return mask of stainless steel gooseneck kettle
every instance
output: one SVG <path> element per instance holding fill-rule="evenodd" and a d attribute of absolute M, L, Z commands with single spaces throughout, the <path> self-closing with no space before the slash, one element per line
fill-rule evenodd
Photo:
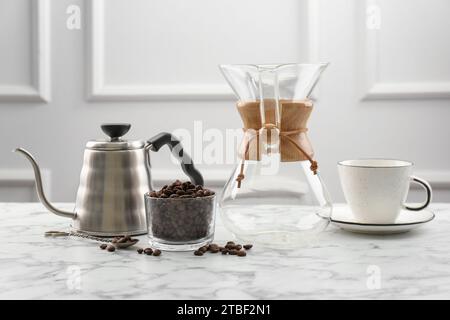
<path fill-rule="evenodd" d="M 203 179 L 200 173 L 195 168 L 190 157 L 184 152 L 180 143 L 175 137 L 168 133 L 161 133 L 146 141 L 139 140 L 129 141 L 120 138 L 128 132 L 131 126 L 130 124 L 105 124 L 101 126 L 104 133 L 109 136 L 110 140 L 93 140 L 87 141 L 76 200 L 76 207 L 74 212 L 63 211 L 56 208 L 49 202 L 44 194 L 39 166 L 31 154 L 27 151 L 21 148 L 14 150 L 23 154 L 31 163 L 34 170 L 38 197 L 48 210 L 60 216 L 73 219 L 72 228 L 76 231 L 102 236 L 131 235 L 143 234 L 147 232 L 144 199 L 144 194 L 152 189 L 150 166 L 150 155 L 148 151 L 158 151 L 162 146 L 167 145 L 175 156 L 180 160 L 182 169 L 194 184 L 203 185 Z"/>

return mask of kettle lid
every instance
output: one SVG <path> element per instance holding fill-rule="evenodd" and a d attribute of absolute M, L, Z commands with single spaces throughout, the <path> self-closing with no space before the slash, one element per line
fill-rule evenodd
<path fill-rule="evenodd" d="M 131 124 L 123 123 L 108 123 L 103 125 L 102 123 L 101 128 L 104 133 L 110 137 L 109 141 L 104 139 L 100 140 L 91 140 L 86 144 L 86 148 L 96 150 L 110 151 L 117 150 L 128 150 L 139 149 L 144 148 L 145 142 L 141 140 L 128 141 L 121 138 L 131 129 Z"/>

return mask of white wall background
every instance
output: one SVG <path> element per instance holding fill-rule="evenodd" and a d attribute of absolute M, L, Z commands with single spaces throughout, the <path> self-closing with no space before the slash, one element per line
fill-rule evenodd
<path fill-rule="evenodd" d="M 32 172 L 24 159 L 10 152 L 15 146 L 23 146 L 33 152 L 45 171 L 46 186 L 53 200 L 74 201 L 84 146 L 87 140 L 102 137 L 99 125 L 104 122 L 130 122 L 133 126 L 128 138 L 147 138 L 161 131 L 171 131 L 181 128 L 193 130 L 194 121 L 203 120 L 203 128 L 239 128 L 241 124 L 231 94 L 217 68 L 218 63 L 242 63 L 330 61 L 331 65 L 325 73 L 316 92 L 317 102 L 310 124 L 310 133 L 323 176 L 335 200 L 343 201 L 336 170 L 336 162 L 343 159 L 370 156 L 409 159 L 416 163 L 416 174 L 430 181 L 435 190 L 435 201 L 450 201 L 450 59 L 450 2 L 445 0 L 383 0 L 373 1 L 351 0 L 286 0 L 280 1 L 244 0 L 236 1 L 202 0 L 189 1 L 177 0 L 0 0 L 0 201 L 34 201 Z M 155 179 L 160 183 L 181 175 L 180 170 L 172 163 L 166 150 L 152 156 Z M 211 185 L 219 188 L 231 171 L 231 165 L 203 164 L 199 166 Z M 70 30 L 66 27 L 67 9 L 71 4 L 81 7 L 81 30 Z M 413 190 L 413 198 L 420 198 L 420 190 Z"/>

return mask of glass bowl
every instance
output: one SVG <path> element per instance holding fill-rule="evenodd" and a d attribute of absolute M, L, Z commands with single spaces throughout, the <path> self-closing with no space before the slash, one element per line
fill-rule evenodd
<path fill-rule="evenodd" d="M 160 198 L 152 197 L 147 193 L 145 196 L 145 202 L 149 242 L 152 247 L 168 251 L 186 251 L 195 250 L 203 246 L 212 242 L 214 236 L 216 203 L 216 196 L 214 195 L 204 197 L 188 198 Z"/>

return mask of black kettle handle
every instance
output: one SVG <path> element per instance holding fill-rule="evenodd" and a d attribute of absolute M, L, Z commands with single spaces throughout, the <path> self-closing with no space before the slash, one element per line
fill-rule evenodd
<path fill-rule="evenodd" d="M 169 133 L 162 132 L 157 135 L 147 140 L 150 150 L 157 152 L 162 146 L 167 145 L 175 157 L 180 160 L 181 166 L 183 171 L 190 179 L 193 184 L 204 186 L 204 180 L 200 172 L 195 168 L 192 160 L 190 156 L 184 151 L 180 141 L 176 137 Z"/>

